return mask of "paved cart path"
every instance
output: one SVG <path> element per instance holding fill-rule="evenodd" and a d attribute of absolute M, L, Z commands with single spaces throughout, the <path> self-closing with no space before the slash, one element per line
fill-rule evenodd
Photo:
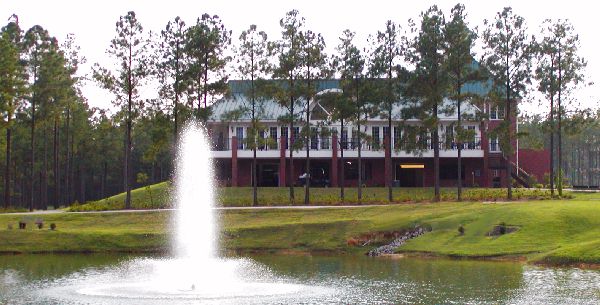
<path fill-rule="evenodd" d="M 327 206 L 270 206 L 248 207 L 215 207 L 214 210 L 266 210 L 289 209 L 302 209 L 306 210 L 317 209 L 329 209 L 352 208 L 359 208 L 378 207 L 394 205 L 396 204 L 380 204 L 376 205 L 370 204 L 366 205 L 349 205 Z M 78 214 L 93 213 L 139 213 L 150 212 L 174 211 L 178 209 L 132 209 L 128 210 L 119 210 L 97 211 L 71 212 L 63 210 L 50 210 L 42 211 L 44 210 L 29 212 L 7 213 L 0 213 L 0 215 L 42 215 L 66 213 Z"/>

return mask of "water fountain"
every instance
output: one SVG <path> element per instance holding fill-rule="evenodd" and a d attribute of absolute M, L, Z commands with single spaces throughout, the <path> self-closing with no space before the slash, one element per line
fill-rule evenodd
<path fill-rule="evenodd" d="M 173 225 L 174 230 L 172 238 L 174 257 L 167 259 L 138 259 L 130 261 L 115 269 L 104 270 L 98 273 L 74 278 L 72 285 L 59 289 L 54 289 L 54 294 L 60 294 L 62 299 L 70 295 L 78 301 L 83 295 L 94 302 L 108 300 L 112 304 L 134 300 L 151 304 L 168 302 L 181 303 L 181 301 L 199 300 L 214 303 L 226 303 L 233 300 L 237 303 L 268 303 L 272 300 L 279 300 L 300 295 L 309 296 L 331 291 L 324 288 L 314 287 L 289 282 L 275 276 L 265 267 L 245 258 L 221 258 L 217 255 L 218 243 L 218 223 L 215 216 L 213 174 L 211 155 L 204 129 L 197 125 L 190 124 L 181 135 L 176 171 L 176 191 L 174 195 L 177 205 Z"/>

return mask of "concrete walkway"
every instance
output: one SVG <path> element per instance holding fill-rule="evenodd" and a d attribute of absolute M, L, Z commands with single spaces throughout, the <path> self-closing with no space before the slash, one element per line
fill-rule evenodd
<path fill-rule="evenodd" d="M 390 206 L 390 204 L 366 205 L 349 205 L 327 206 L 270 206 L 248 207 L 215 207 L 214 210 L 267 210 L 290 209 L 310 210 L 317 209 L 335 209 L 360 208 L 377 207 Z M 43 215 L 67 213 L 77 214 L 110 213 L 137 213 L 171 211 L 175 211 L 178 209 L 132 209 L 128 210 L 119 210 L 97 211 L 70 212 L 63 210 L 44 210 L 29 212 L 7 213 L 0 213 L 0 215 Z"/>

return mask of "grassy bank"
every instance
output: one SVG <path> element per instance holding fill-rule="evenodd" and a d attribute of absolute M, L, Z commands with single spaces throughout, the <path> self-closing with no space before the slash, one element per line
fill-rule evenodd
<path fill-rule="evenodd" d="M 170 199 L 171 191 L 170 183 L 165 182 L 132 190 L 132 208 L 137 209 L 171 208 L 173 203 Z M 340 188 L 311 188 L 311 204 L 322 205 L 358 204 L 357 188 L 345 188 L 345 201 L 341 202 L 339 198 Z M 231 207 L 252 206 L 252 187 L 238 187 L 234 188 L 226 187 L 217 189 L 217 201 L 222 206 Z M 394 188 L 394 203 L 403 203 L 410 202 L 415 203 L 428 202 L 433 199 L 434 193 L 433 188 Z M 273 206 L 290 205 L 289 196 L 289 188 L 258 188 L 258 200 L 260 206 Z M 99 211 L 124 209 L 125 194 L 123 193 L 108 198 L 71 207 L 71 211 Z M 463 192 L 464 201 L 501 201 L 506 199 L 506 189 L 466 188 Z M 364 188 L 362 204 L 387 204 L 387 188 Z M 548 191 L 532 189 L 514 189 L 514 199 L 548 199 L 550 195 Z M 443 188 L 441 192 L 442 201 L 452 201 L 456 199 L 456 188 Z M 294 204 L 304 204 L 304 188 L 295 188 L 296 199 Z"/>
<path fill-rule="evenodd" d="M 348 241 L 365 233 L 398 230 L 418 225 L 432 226 L 433 231 L 410 241 L 397 251 L 415 253 L 426 253 L 459 257 L 485 257 L 514 256 L 525 257 L 531 261 L 557 264 L 600 263 L 600 205 L 600 194 L 578 194 L 575 199 L 567 201 L 536 201 L 505 203 L 429 203 L 358 207 L 354 208 L 232 210 L 220 211 L 223 228 L 222 244 L 227 249 L 245 251 L 327 251 L 366 253 L 372 246 L 349 246 Z M 149 212 L 106 213 L 62 213 L 32 216 L 13 215 L 9 214 L 0 215 L 0 252 L 44 252 L 163 251 L 168 248 L 168 231 L 171 211 L 153 211 Z M 519 229 L 515 232 L 501 236 L 491 237 L 485 236 L 494 226 L 504 222 Z M 19 220 L 29 221 L 27 230 L 7 229 L 9 223 L 16 227 Z M 43 218 L 46 227 L 42 230 L 30 228 L 37 218 Z M 57 231 L 47 229 L 50 223 L 57 224 Z M 465 227 L 464 236 L 457 233 L 460 225 Z"/>

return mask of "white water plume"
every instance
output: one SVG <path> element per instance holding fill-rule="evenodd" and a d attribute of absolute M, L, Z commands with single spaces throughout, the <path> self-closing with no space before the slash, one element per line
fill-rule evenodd
<path fill-rule="evenodd" d="M 189 124 L 181 134 L 179 143 L 176 170 L 176 195 L 177 209 L 174 221 L 175 230 L 174 237 L 174 245 L 175 255 L 180 258 L 185 258 L 203 261 L 216 257 L 218 225 L 214 213 L 214 189 L 212 160 L 208 137 L 204 128 L 196 124 Z"/>

